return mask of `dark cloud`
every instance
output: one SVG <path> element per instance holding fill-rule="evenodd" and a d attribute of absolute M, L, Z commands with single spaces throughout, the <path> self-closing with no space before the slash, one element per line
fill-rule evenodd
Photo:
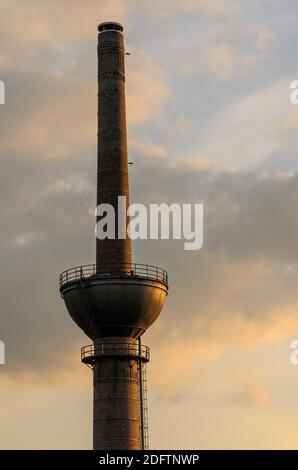
<path fill-rule="evenodd" d="M 130 173 L 134 202 L 203 202 L 205 207 L 204 247 L 199 251 L 183 251 L 183 241 L 138 241 L 134 243 L 135 259 L 140 262 L 160 265 L 170 272 L 170 292 L 167 308 L 160 321 L 168 324 L 170 330 L 184 323 L 186 317 L 190 323 L 200 316 L 207 329 L 231 308 L 232 314 L 243 316 L 244 320 L 261 322 L 263 317 L 270 316 L 272 307 L 296 302 L 295 255 L 297 232 L 296 218 L 297 178 L 274 175 L 261 177 L 253 174 L 217 174 L 210 171 L 198 171 L 171 165 L 169 160 L 138 158 Z M 80 158 L 70 174 L 66 163 L 60 162 L 50 181 L 47 174 L 40 172 L 37 184 L 35 171 L 28 171 L 10 197 L 10 206 L 15 209 L 2 214 L 5 229 L 2 233 L 2 295 L 1 334 L 7 345 L 7 355 L 11 372 L 29 368 L 40 370 L 44 367 L 63 366 L 62 357 L 73 351 L 74 342 L 79 346 L 86 341 L 68 317 L 58 292 L 58 274 L 65 268 L 94 261 L 94 224 L 92 211 L 95 189 L 94 172 L 95 174 L 95 155 L 82 162 Z M 20 196 L 26 187 L 31 189 L 33 197 L 20 204 Z M 83 189 L 76 183 L 84 178 Z M 258 273 L 258 262 L 265 270 Z"/>

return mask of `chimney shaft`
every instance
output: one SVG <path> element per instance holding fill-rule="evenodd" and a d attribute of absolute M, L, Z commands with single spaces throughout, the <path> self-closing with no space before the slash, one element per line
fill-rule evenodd
<path fill-rule="evenodd" d="M 166 271 L 158 267 L 134 263 L 131 267 L 131 242 L 125 231 L 128 225 L 127 210 L 129 199 L 125 97 L 124 49 L 123 28 L 118 23 L 110 22 L 98 26 L 98 157 L 97 204 L 109 204 L 114 210 L 116 217 L 116 239 L 97 240 L 96 259 L 96 272 L 93 264 L 71 268 L 60 274 L 60 292 L 71 317 L 93 342 L 81 349 L 81 361 L 93 369 L 94 382 L 93 431 L 93 448 L 100 450 L 135 450 L 148 448 L 148 430 L 146 406 L 146 379 L 145 366 L 149 361 L 149 348 L 141 344 L 141 336 L 154 322 L 162 310 L 168 291 L 168 280 Z M 122 219 L 118 208 L 118 196 L 126 197 L 126 203 L 123 211 L 122 237 L 118 235 L 118 219 Z M 105 218 L 105 213 L 99 216 Z"/>
<path fill-rule="evenodd" d="M 96 258 L 97 270 L 103 270 L 110 265 L 122 267 L 131 263 L 131 239 L 125 235 L 129 219 L 126 214 L 129 201 L 126 119 L 125 98 L 125 68 L 124 59 L 125 55 L 123 29 L 119 23 L 102 23 L 98 29 L 98 127 L 97 204 L 109 204 L 113 206 L 115 213 L 115 239 L 96 240 Z M 125 212 L 118 214 L 118 196 L 126 196 Z M 125 230 L 124 239 L 118 236 L 118 218 L 119 214 L 124 222 L 122 226 Z"/>

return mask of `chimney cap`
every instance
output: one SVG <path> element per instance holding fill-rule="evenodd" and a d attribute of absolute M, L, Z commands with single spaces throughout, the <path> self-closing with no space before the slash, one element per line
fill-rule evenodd
<path fill-rule="evenodd" d="M 101 34 L 101 32 L 110 31 L 112 30 L 121 32 L 123 31 L 123 27 L 120 23 L 112 21 L 108 22 L 104 22 L 99 24 L 98 26 L 98 30 Z"/>

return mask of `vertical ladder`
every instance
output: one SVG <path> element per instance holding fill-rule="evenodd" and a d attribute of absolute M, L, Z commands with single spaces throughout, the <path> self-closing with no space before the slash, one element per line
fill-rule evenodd
<path fill-rule="evenodd" d="M 147 380 L 146 367 L 146 363 L 139 359 L 138 363 L 139 381 L 139 403 L 140 425 L 141 450 L 149 450 L 149 438 L 148 417 L 148 413 L 147 390 Z M 141 341 L 140 337 L 138 341 L 139 349 L 139 356 L 141 356 Z"/>
<path fill-rule="evenodd" d="M 142 450 L 148 450 L 149 448 L 149 432 L 148 415 L 148 411 L 147 390 L 147 374 L 146 363 L 142 361 L 141 365 L 142 373 L 141 372 L 142 377 L 142 381 L 143 401 L 143 435 L 144 449 Z"/>

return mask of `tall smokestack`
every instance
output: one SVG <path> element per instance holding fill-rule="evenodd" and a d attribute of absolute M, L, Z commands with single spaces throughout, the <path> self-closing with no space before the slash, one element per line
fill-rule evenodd
<path fill-rule="evenodd" d="M 104 204 L 111 204 L 114 208 L 116 216 L 116 235 L 118 231 L 118 196 L 126 196 L 125 219 L 125 228 L 128 224 L 127 209 L 129 202 L 129 193 L 127 147 L 125 96 L 125 56 L 123 28 L 119 23 L 101 23 L 98 28 L 98 148 L 97 199 L 97 205 Z M 123 267 L 131 262 L 131 239 L 127 237 L 123 239 L 119 238 L 113 240 L 106 239 L 102 240 L 97 239 L 96 261 L 99 268 L 113 264 L 117 264 Z"/>
<path fill-rule="evenodd" d="M 166 270 L 148 265 L 131 263 L 131 242 L 124 232 L 128 222 L 125 209 L 118 215 L 118 196 L 125 196 L 127 208 L 129 197 L 125 105 L 125 88 L 123 28 L 118 22 L 101 23 L 98 28 L 98 157 L 97 204 L 108 204 L 113 207 L 116 215 L 116 238 L 97 240 L 96 253 L 96 264 L 81 266 L 64 271 L 60 276 L 60 291 L 70 316 L 94 343 L 81 349 L 81 361 L 93 369 L 94 400 L 93 405 L 93 449 L 111 450 L 138 449 L 148 448 L 148 427 L 146 417 L 146 389 L 145 366 L 149 359 L 149 348 L 141 345 L 140 337 L 159 316 L 168 293 L 168 282 Z M 122 230 L 118 233 L 117 219 L 125 214 Z"/>

